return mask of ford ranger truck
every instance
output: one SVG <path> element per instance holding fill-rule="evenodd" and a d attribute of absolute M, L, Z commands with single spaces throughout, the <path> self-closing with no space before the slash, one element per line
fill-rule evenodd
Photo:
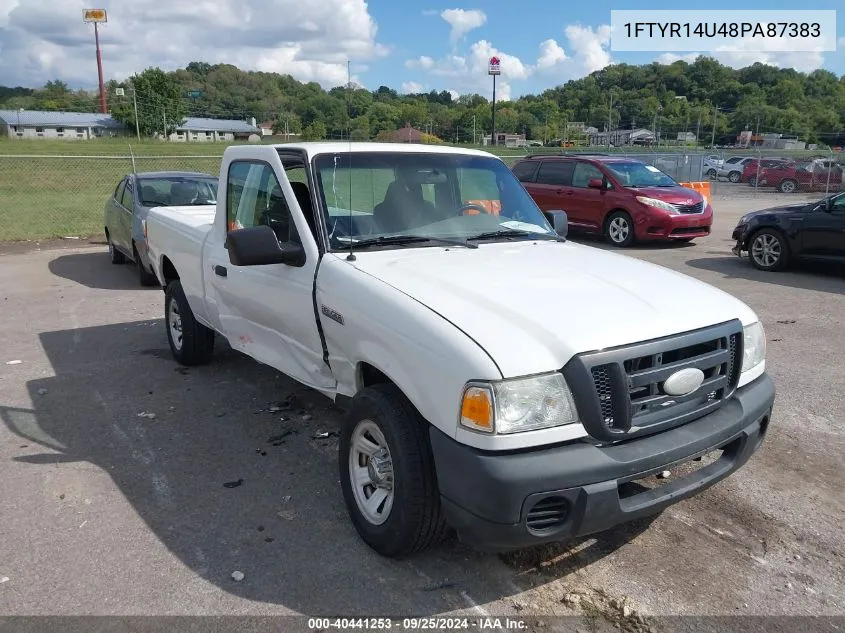
<path fill-rule="evenodd" d="M 346 410 L 339 441 L 340 481 L 349 517 L 363 540 L 383 556 L 401 557 L 434 544 L 452 527 L 460 540 L 482 551 L 502 551 L 599 532 L 660 511 L 709 487 L 739 469 L 762 444 L 769 424 L 776 390 L 765 370 L 766 339 L 760 320 L 749 307 L 723 291 L 663 267 L 567 240 L 565 211 L 541 211 L 502 160 L 485 152 L 446 147 L 368 143 L 306 143 L 227 147 L 222 160 L 217 208 L 152 209 L 147 222 L 150 258 L 165 295 L 166 330 L 173 357 L 185 366 L 209 362 L 218 336 L 243 353 L 326 395 Z"/>

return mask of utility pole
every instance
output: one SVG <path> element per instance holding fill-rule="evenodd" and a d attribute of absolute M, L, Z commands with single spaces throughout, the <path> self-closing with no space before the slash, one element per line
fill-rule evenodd
<path fill-rule="evenodd" d="M 164 133 L 164 140 L 168 140 L 167 129 L 167 127 L 166 110 L 163 110 Z"/>
<path fill-rule="evenodd" d="M 755 134 L 754 136 L 757 137 L 759 136 L 760 122 L 760 115 L 758 114 L 756 127 Z"/>
<path fill-rule="evenodd" d="M 697 126 L 696 137 L 696 146 L 698 146 L 700 139 L 701 116 L 701 114 L 700 109 L 699 111 L 698 122 Z"/>
<path fill-rule="evenodd" d="M 139 120 L 138 116 L 137 97 L 136 91 L 133 85 L 132 91 L 133 93 L 133 104 L 134 108 L 135 120 L 136 133 L 139 143 L 140 141 Z"/>
<path fill-rule="evenodd" d="M 476 130 L 476 115 L 473 115 L 473 145 L 477 145 Z"/>
<path fill-rule="evenodd" d="M 718 107 L 714 105 L 713 122 L 713 126 L 711 140 L 711 148 L 715 148 L 715 139 L 716 127 Z"/>
<path fill-rule="evenodd" d="M 607 140 L 607 145 L 609 149 L 611 144 L 610 140 L 610 136 L 612 125 L 612 108 L 613 100 L 612 87 L 610 90 L 609 108 L 608 113 Z"/>

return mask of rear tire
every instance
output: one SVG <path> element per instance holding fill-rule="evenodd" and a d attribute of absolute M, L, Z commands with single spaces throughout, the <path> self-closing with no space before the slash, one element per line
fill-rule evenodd
<path fill-rule="evenodd" d="M 707 176 L 711 179 L 715 179 L 717 175 L 717 171 L 716 170 L 711 168 L 706 173 Z"/>
<path fill-rule="evenodd" d="M 788 243 L 782 233 L 774 229 L 765 228 L 759 230 L 752 235 L 748 242 L 749 257 L 753 266 L 759 270 L 766 271 L 782 271 L 787 267 L 790 255 Z"/>
<path fill-rule="evenodd" d="M 114 245 L 107 230 L 106 235 L 108 246 L 108 250 L 110 258 L 112 264 L 121 265 L 125 263 L 126 259 L 123 253 L 118 250 Z"/>
<path fill-rule="evenodd" d="M 624 248 L 631 245 L 634 241 L 634 225 L 629 213 L 622 211 L 613 211 L 607 218 L 604 232 L 606 239 L 611 245 Z"/>
<path fill-rule="evenodd" d="M 213 355 L 215 332 L 196 321 L 187 300 L 179 280 L 174 280 L 168 284 L 165 294 L 165 321 L 170 349 L 175 359 L 182 365 L 193 366 L 208 363 Z"/>
<path fill-rule="evenodd" d="M 354 398 L 340 434 L 339 466 L 342 492 L 350 518 L 358 534 L 373 550 L 385 557 L 400 558 L 425 549 L 441 541 L 448 529 L 441 508 L 434 464 L 427 431 L 427 424 L 408 400 L 393 384 L 380 384 L 362 390 Z"/>

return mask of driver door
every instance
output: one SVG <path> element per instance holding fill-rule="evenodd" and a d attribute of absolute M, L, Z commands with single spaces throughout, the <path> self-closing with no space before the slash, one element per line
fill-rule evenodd
<path fill-rule="evenodd" d="M 833 201 L 830 209 L 825 209 L 823 205 L 810 212 L 802 224 L 802 238 L 803 250 L 807 256 L 826 258 L 834 257 L 839 258 L 845 258 L 845 194 L 839 194 Z"/>
<path fill-rule="evenodd" d="M 319 390 L 332 390 L 336 384 L 323 360 L 322 345 L 315 316 L 313 289 L 318 253 L 316 242 L 289 184 L 277 152 L 271 148 L 261 152 L 262 160 L 255 159 L 255 147 L 249 159 L 233 158 L 228 165 L 225 207 L 226 211 L 225 226 L 220 222 L 214 227 L 207 274 L 207 285 L 219 312 L 220 327 L 233 347 L 307 385 Z M 225 244 L 226 230 L 233 228 L 248 228 L 262 224 L 271 226 L 280 242 L 294 242 L 302 245 L 306 254 L 303 266 L 282 264 L 237 266 L 230 263 Z"/>

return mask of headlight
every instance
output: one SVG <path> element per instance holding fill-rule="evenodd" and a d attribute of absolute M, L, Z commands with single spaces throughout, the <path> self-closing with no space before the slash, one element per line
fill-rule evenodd
<path fill-rule="evenodd" d="M 664 201 L 644 196 L 637 196 L 636 200 L 645 205 L 673 213 L 677 213 L 677 210 L 675 206 Z"/>
<path fill-rule="evenodd" d="M 752 369 L 765 360 L 766 346 L 765 332 L 762 325 L 759 321 L 744 327 L 743 340 L 743 360 L 741 372 L 745 372 Z"/>
<path fill-rule="evenodd" d="M 563 376 L 559 372 L 528 378 L 489 383 L 471 383 L 465 388 L 461 405 L 460 424 L 466 428 L 487 433 L 508 434 L 541 429 L 576 423 L 579 419 L 571 392 Z"/>

